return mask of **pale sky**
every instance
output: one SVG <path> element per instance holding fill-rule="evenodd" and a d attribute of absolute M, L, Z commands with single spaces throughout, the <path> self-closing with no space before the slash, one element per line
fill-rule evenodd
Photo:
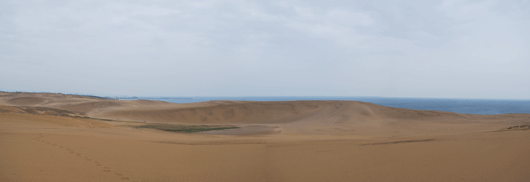
<path fill-rule="evenodd" d="M 386 0 L 354 1 L 247 1 L 241 0 L 189 1 L 155 0 L 143 1 L 121 0 L 58 1 L 2 0 L 0 4 L 0 90 L 74 93 L 107 96 L 123 95 L 136 96 L 362 96 L 507 99 L 530 99 L 530 0 L 472 1 L 408 1 Z"/>

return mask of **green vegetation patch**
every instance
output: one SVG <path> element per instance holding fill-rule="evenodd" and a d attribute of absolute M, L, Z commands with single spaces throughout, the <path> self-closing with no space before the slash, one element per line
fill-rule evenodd
<path fill-rule="evenodd" d="M 115 120 L 105 119 L 94 118 L 88 117 L 79 117 L 77 118 L 86 119 L 98 120 L 103 121 L 113 121 Z"/>
<path fill-rule="evenodd" d="M 530 129 L 530 125 L 521 125 L 519 126 L 513 126 L 506 129 L 510 130 L 528 130 Z"/>
<path fill-rule="evenodd" d="M 240 127 L 230 126 L 210 125 L 189 125 L 169 124 L 145 124 L 147 125 L 133 126 L 136 128 L 143 128 L 156 129 L 164 131 L 173 132 L 192 133 L 199 132 L 216 130 L 233 129 L 238 128 Z"/>

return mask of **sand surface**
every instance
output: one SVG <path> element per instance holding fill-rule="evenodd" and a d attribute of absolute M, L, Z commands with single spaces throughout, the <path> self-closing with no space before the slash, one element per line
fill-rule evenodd
<path fill-rule="evenodd" d="M 245 102 L 241 101 L 217 101 L 187 104 L 177 104 L 158 101 L 122 101 L 70 95 L 39 93 L 0 93 L 0 181 L 412 181 L 530 181 L 530 114 L 471 115 L 443 112 L 392 108 L 368 103 L 348 101 Z M 229 125 L 241 128 L 187 134 L 131 127 L 147 123 L 165 123 L 207 125 Z"/>

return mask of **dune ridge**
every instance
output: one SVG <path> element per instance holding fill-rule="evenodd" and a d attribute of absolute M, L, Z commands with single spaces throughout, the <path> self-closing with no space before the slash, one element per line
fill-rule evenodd
<path fill-rule="evenodd" d="M 251 126 L 262 125 L 266 128 L 274 128 L 274 132 L 306 134 L 384 136 L 434 135 L 452 133 L 462 133 L 488 131 L 517 125 L 530 124 L 530 114 L 475 115 L 446 112 L 395 108 L 357 101 L 273 101 L 267 102 L 245 101 L 212 101 L 199 103 L 177 104 L 160 101 L 140 100 L 115 100 L 60 94 L 42 94 L 20 93 L 8 96 L 0 97 L 0 104 L 15 106 L 47 107 L 69 111 L 80 116 L 87 116 L 97 118 L 156 123 L 199 124 L 235 124 L 247 129 Z"/>

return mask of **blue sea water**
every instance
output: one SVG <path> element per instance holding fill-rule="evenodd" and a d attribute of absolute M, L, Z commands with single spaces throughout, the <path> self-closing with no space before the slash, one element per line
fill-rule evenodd
<path fill-rule="evenodd" d="M 307 100 L 347 100 L 367 102 L 392 107 L 425 110 L 447 111 L 451 112 L 469 114 L 480 114 L 484 115 L 514 113 L 530 113 L 530 100 L 500 100 L 478 99 L 445 99 L 423 98 L 400 98 L 378 97 L 181 97 L 183 98 L 175 97 L 154 98 L 146 97 L 139 97 L 138 99 L 158 100 L 163 101 L 177 103 L 190 103 L 217 100 L 228 100 L 251 101 L 284 101 Z"/>

